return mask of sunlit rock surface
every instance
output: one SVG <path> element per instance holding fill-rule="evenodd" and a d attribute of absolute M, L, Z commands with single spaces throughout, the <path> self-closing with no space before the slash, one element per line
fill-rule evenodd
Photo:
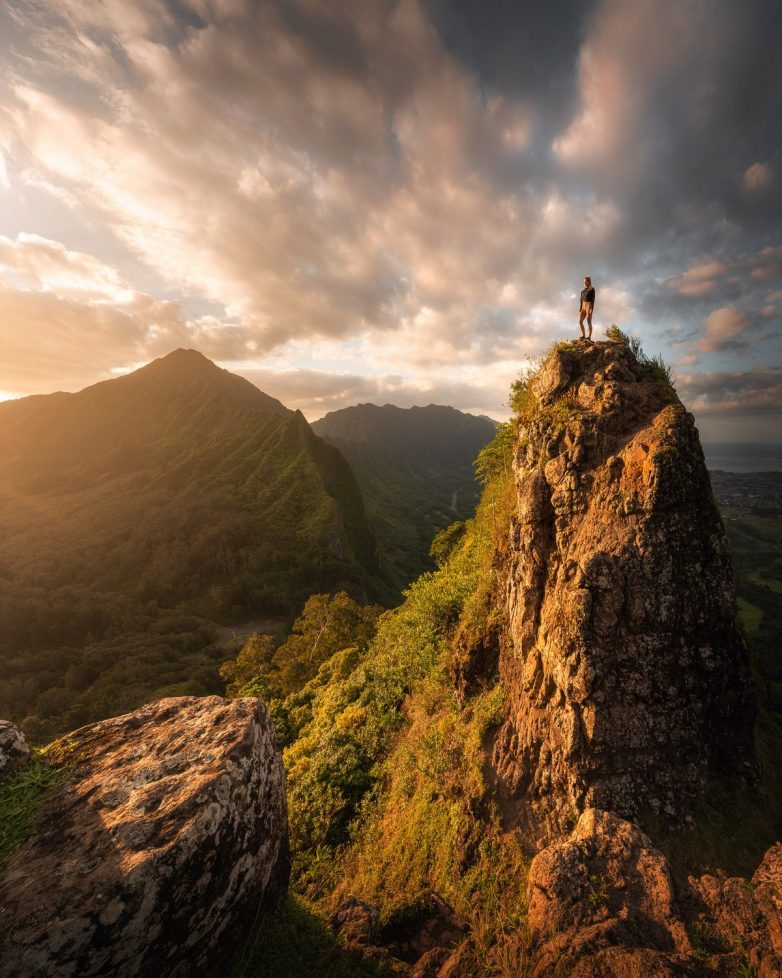
<path fill-rule="evenodd" d="M 687 817 L 705 777 L 717 768 L 751 772 L 754 695 L 746 649 L 736 623 L 736 601 L 726 537 L 712 494 L 696 427 L 670 387 L 620 343 L 572 344 L 554 352 L 532 382 L 514 456 L 518 501 L 512 532 L 506 594 L 509 627 L 500 666 L 509 697 L 505 721 L 494 742 L 492 763 L 506 820 L 537 844 L 563 833 L 583 809 L 596 806 L 629 818 L 648 808 L 674 821 Z"/>
<path fill-rule="evenodd" d="M 559 973 L 578 978 L 714 978 L 749 974 L 762 978 L 777 978 L 782 972 L 782 904 L 781 845 L 771 848 L 751 880 L 706 875 L 676 887 L 667 860 L 637 826 L 603 810 L 588 809 L 583 813 L 569 838 L 553 843 L 533 858 L 528 881 L 529 921 L 532 942 L 533 978 L 542 978 Z"/>

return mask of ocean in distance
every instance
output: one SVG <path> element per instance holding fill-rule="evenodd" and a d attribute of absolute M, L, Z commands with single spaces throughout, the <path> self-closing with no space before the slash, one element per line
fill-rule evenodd
<path fill-rule="evenodd" d="M 782 444 L 766 443 L 744 443 L 726 442 L 724 443 L 704 443 L 703 447 L 707 465 L 710 470 L 718 470 L 741 473 L 782 471 Z"/>

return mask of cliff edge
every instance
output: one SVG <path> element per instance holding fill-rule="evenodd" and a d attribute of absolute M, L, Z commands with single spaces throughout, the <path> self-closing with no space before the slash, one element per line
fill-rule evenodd
<path fill-rule="evenodd" d="M 752 769 L 755 702 L 747 651 L 736 622 L 736 604 L 727 539 L 714 501 L 694 419 L 679 401 L 662 365 L 637 358 L 626 342 L 562 343 L 515 397 L 519 421 L 514 463 L 518 504 L 512 522 L 505 599 L 509 624 L 499 667 L 509 695 L 504 722 L 494 741 L 492 763 L 506 819 L 536 844 L 563 833 L 585 808 L 601 808 L 631 819 L 647 808 L 676 820 L 687 816 L 706 776 L 717 769 Z"/>

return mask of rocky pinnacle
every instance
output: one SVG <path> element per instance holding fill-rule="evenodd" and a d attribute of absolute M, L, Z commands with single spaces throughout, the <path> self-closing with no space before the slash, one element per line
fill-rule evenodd
<path fill-rule="evenodd" d="M 492 762 L 506 818 L 536 843 L 566 831 L 585 808 L 595 807 L 633 818 L 647 808 L 675 820 L 686 818 L 708 775 L 722 770 L 752 772 L 755 703 L 746 647 L 736 622 L 736 600 L 726 536 L 712 494 L 697 428 L 661 372 L 640 361 L 624 343 L 564 344 L 553 351 L 531 382 L 519 426 L 514 465 L 517 489 L 505 597 L 509 624 L 500 666 L 508 697 L 505 722 L 494 740 Z"/>

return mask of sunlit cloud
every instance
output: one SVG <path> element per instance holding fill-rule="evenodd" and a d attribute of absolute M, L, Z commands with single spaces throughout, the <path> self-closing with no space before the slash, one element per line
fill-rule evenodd
<path fill-rule="evenodd" d="M 707 316 L 704 322 L 704 336 L 698 343 L 701 350 L 708 351 L 717 350 L 736 345 L 737 338 L 746 332 L 752 322 L 746 311 L 732 306 L 727 306 L 715 310 Z"/>
<path fill-rule="evenodd" d="M 756 193 L 765 190 L 771 184 L 772 174 L 770 165 L 761 163 L 755 163 L 748 167 L 743 173 L 741 183 L 744 190 L 749 193 Z"/>
<path fill-rule="evenodd" d="M 15 205 L 0 212 L 0 276 L 9 311 L 1 330 L 8 344 L 0 388 L 23 392 L 89 383 L 179 346 L 191 346 L 254 377 L 267 391 L 312 415 L 356 399 L 441 399 L 500 417 L 506 410 L 507 386 L 523 365 L 574 329 L 582 275 L 595 279 L 597 336 L 612 321 L 642 336 L 646 347 L 693 369 L 711 370 L 728 353 L 751 371 L 759 357 L 777 356 L 780 187 L 774 178 L 772 132 L 779 98 L 757 75 L 773 30 L 746 24 L 728 0 L 660 4 L 651 0 L 589 0 L 547 20 L 553 42 L 502 54 L 507 35 L 527 43 L 534 17 L 486 4 L 478 15 L 487 38 L 475 44 L 460 6 L 401 0 L 394 4 L 185 0 L 175 5 L 149 0 L 11 0 L 0 13 L 8 41 L 0 71 L 0 192 Z M 754 93 L 751 115 L 732 96 L 733 91 Z"/>

